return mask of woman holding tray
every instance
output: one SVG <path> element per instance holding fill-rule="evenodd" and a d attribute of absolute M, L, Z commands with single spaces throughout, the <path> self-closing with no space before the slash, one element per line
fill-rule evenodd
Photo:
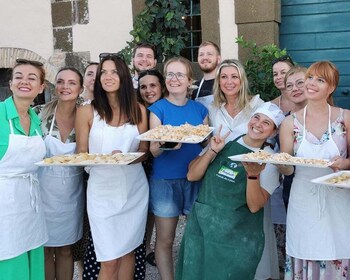
<path fill-rule="evenodd" d="M 44 266 L 44 250 L 42 246 L 47 240 L 47 232 L 44 214 L 36 172 L 38 167 L 34 164 L 45 157 L 45 144 L 41 135 L 40 120 L 30 106 L 35 98 L 45 90 L 45 71 L 42 62 L 17 59 L 11 75 L 10 86 L 13 95 L 0 104 L 0 237 L 1 242 L 0 251 L 0 278 L 8 280 L 31 279 L 41 280 L 45 279 Z"/>
<path fill-rule="evenodd" d="M 49 239 L 45 246 L 45 271 L 46 279 L 62 278 L 67 279 L 72 278 L 74 270 L 72 250 L 72 245 L 82 237 L 83 223 L 84 198 L 83 189 L 83 171 L 82 167 L 75 167 L 52 166 L 39 168 L 38 174 L 44 206 L 45 217 L 48 229 Z M 42 121 L 41 127 L 43 132 L 46 149 L 46 157 L 65 154 L 73 154 L 76 149 L 74 124 L 76 115 L 76 102 L 83 89 L 83 77 L 77 69 L 70 67 L 66 67 L 59 70 L 56 76 L 55 87 L 56 98 L 45 105 L 41 105 L 34 108 L 39 115 Z"/>
<path fill-rule="evenodd" d="M 248 80 L 243 65 L 236 59 L 225 60 L 219 65 L 214 84 L 214 102 L 209 112 L 209 122 L 216 128 L 222 127 L 222 133 L 231 132 L 225 141 L 227 142 L 234 139 L 243 134 L 247 133 L 248 129 L 247 125 L 250 119 L 252 114 L 263 102 L 258 95 L 251 95 L 249 89 Z M 262 259 L 257 271 L 256 279 L 279 278 L 278 265 L 277 248 L 275 235 L 271 219 L 271 207 L 270 200 L 265 204 L 264 217 L 264 228 L 266 239 L 266 243 Z"/>
<path fill-rule="evenodd" d="M 279 173 L 277 167 L 271 164 L 263 165 L 256 163 L 243 163 L 232 161 L 228 157 L 262 149 L 273 154 L 271 147 L 266 144 L 266 139 L 277 133 L 277 128 L 284 118 L 282 111 L 275 105 L 268 102 L 258 107 L 247 124 L 248 133 L 228 142 L 226 140 L 230 132 L 223 134 L 220 127 L 217 134 L 211 138 L 209 146 L 202 154 L 190 163 L 187 177 L 190 181 L 203 180 L 203 184 L 188 220 L 181 245 L 176 272 L 176 280 L 235 279 L 253 279 L 264 248 L 264 231 L 263 224 L 264 214 L 263 207 L 274 190 L 279 184 Z"/>
<path fill-rule="evenodd" d="M 296 167 L 289 200 L 287 220 L 287 236 L 286 249 L 287 257 L 285 275 L 285 279 L 350 279 L 349 269 L 350 251 L 350 238 L 348 233 L 350 228 L 350 203 L 350 190 L 318 185 L 309 181 L 332 172 L 330 168 Z M 327 159 L 333 161 L 331 168 L 335 170 L 350 168 L 350 160 L 346 158 L 349 150 L 350 140 L 349 130 L 350 126 L 350 111 L 332 106 L 332 96 L 338 84 L 339 73 L 335 66 L 329 61 L 321 61 L 311 65 L 306 72 L 305 89 L 304 93 L 307 99 L 307 106 L 287 117 L 281 126 L 280 133 L 281 152 L 285 152 L 299 157 Z M 283 173 L 288 174 L 293 173 L 293 168 L 285 166 Z"/>
<path fill-rule="evenodd" d="M 134 249 L 142 243 L 145 231 L 148 201 L 148 183 L 140 161 L 145 160 L 145 155 L 130 165 L 92 167 L 89 171 L 87 194 L 87 209 L 97 260 L 102 263 L 98 279 L 132 279 L 134 271 Z M 148 142 L 141 142 L 135 138 L 148 129 L 146 109 L 137 102 L 128 68 L 122 56 L 117 53 L 102 53 L 97 71 L 94 90 L 94 99 L 91 104 L 79 107 L 77 116 L 76 127 L 78 152 L 102 153 L 129 152 L 148 152 Z"/>
<path fill-rule="evenodd" d="M 191 183 L 186 179 L 186 175 L 190 161 L 196 157 L 201 151 L 201 144 L 177 144 L 174 150 L 163 150 L 159 142 L 151 142 L 150 151 L 154 157 L 153 166 L 150 182 L 150 210 L 155 215 L 156 233 L 156 237 L 155 254 L 157 266 L 162 279 L 174 279 L 172 251 L 173 243 L 178 219 L 180 215 L 187 215 L 190 211 L 193 203 L 196 198 L 200 183 L 196 182 Z M 166 124 L 177 126 L 187 123 L 194 125 L 204 124 L 208 124 L 208 111 L 203 105 L 187 98 L 188 94 L 188 89 L 191 85 L 193 77 L 193 73 L 190 62 L 186 59 L 182 57 L 175 57 L 170 59 L 165 63 L 164 70 L 167 92 L 164 98 L 155 103 L 149 107 L 150 112 L 150 129 Z"/>

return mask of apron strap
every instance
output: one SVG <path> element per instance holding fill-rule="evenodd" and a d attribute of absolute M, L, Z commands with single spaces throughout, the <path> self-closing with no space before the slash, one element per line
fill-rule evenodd
<path fill-rule="evenodd" d="M 51 135 L 53 130 L 55 119 L 56 112 L 57 108 L 57 105 L 54 110 L 54 112 L 50 128 L 49 133 L 49 135 Z"/>
<path fill-rule="evenodd" d="M 204 82 L 204 76 L 201 80 L 201 81 L 197 90 L 197 94 L 196 95 L 195 100 L 198 98 L 201 88 Z"/>
<path fill-rule="evenodd" d="M 35 212 L 38 212 L 39 191 L 38 189 L 39 183 L 39 182 L 36 176 L 32 173 L 24 173 L 22 174 L 12 174 L 14 175 L 8 174 L 0 174 L 0 177 L 5 178 L 16 178 L 29 179 L 30 184 L 29 186 L 30 200 L 31 206 Z"/>

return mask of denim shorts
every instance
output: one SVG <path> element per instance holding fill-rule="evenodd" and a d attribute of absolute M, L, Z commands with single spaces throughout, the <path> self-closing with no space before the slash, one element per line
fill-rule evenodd
<path fill-rule="evenodd" d="M 150 179 L 150 195 L 149 208 L 150 212 L 159 217 L 163 217 L 167 218 L 179 216 L 183 214 L 186 215 L 190 212 L 194 202 L 196 200 L 201 183 L 200 181 L 194 182 L 190 182 L 186 179 Z"/>

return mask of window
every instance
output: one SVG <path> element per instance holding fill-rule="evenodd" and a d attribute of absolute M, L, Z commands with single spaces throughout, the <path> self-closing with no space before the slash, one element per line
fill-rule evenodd
<path fill-rule="evenodd" d="M 195 62 L 197 61 L 198 52 L 198 48 L 201 43 L 202 39 L 201 26 L 200 1 L 200 0 L 186 0 L 182 2 L 186 5 L 187 14 L 182 17 L 185 21 L 187 29 L 190 31 L 188 36 L 187 47 L 182 50 L 181 55 L 189 59 L 190 61 Z"/>

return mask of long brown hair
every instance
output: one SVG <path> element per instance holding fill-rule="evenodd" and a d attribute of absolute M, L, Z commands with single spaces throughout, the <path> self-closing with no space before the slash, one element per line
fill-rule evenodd
<path fill-rule="evenodd" d="M 102 119 L 104 119 L 108 122 L 111 122 L 113 118 L 113 112 L 107 98 L 106 92 L 103 88 L 101 82 L 101 74 L 102 66 L 105 61 L 109 60 L 113 61 L 116 67 L 120 81 L 120 86 L 118 92 L 116 96 L 120 108 L 119 115 L 119 119 L 122 119 L 123 116 L 127 117 L 128 121 L 133 125 L 138 124 L 142 121 L 142 115 L 141 110 L 137 101 L 136 95 L 134 91 L 131 74 L 130 73 L 128 67 L 125 62 L 120 56 L 111 54 L 102 58 L 97 69 L 95 82 L 94 87 L 94 99 L 92 103 L 94 107 Z"/>

